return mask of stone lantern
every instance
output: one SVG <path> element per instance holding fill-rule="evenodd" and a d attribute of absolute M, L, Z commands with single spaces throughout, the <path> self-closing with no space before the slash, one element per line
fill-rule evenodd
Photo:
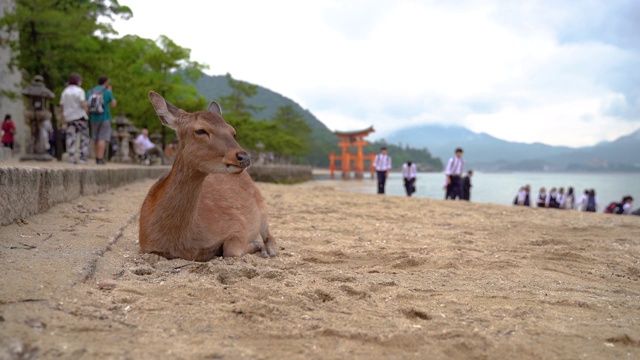
<path fill-rule="evenodd" d="M 50 161 L 54 159 L 47 151 L 49 135 L 48 134 L 49 130 L 45 124 L 50 121 L 52 114 L 47 108 L 47 100 L 55 99 L 55 94 L 44 85 L 43 76 L 37 75 L 33 79 L 31 85 L 20 92 L 28 101 L 28 107 L 25 112 L 25 119 L 30 127 L 30 145 L 27 149 L 27 153 L 20 158 L 21 161 L 31 160 Z"/>
<path fill-rule="evenodd" d="M 259 141 L 256 145 L 256 147 L 258 151 L 258 159 L 257 163 L 262 163 L 266 164 L 266 161 L 267 163 L 264 153 L 263 155 L 263 151 L 265 147 L 264 143 L 261 141 Z"/>
<path fill-rule="evenodd" d="M 152 143 L 153 143 L 159 148 L 161 148 L 162 135 L 160 134 L 158 130 L 155 130 L 149 137 Z"/>
<path fill-rule="evenodd" d="M 136 126 L 131 123 L 127 126 L 126 130 L 129 134 L 129 138 L 130 140 L 128 145 L 127 143 L 127 147 L 135 140 L 140 132 L 140 131 Z M 135 150 L 135 145 L 132 146 L 134 151 L 129 153 L 129 158 L 130 156 L 131 161 L 136 162 L 137 160 Z"/>
<path fill-rule="evenodd" d="M 118 150 L 114 159 L 115 162 L 129 163 L 131 160 L 129 153 L 129 146 L 131 135 L 129 131 L 129 127 L 133 125 L 122 113 L 118 117 L 113 120 L 116 126 L 116 130 L 115 133 L 118 144 Z"/>

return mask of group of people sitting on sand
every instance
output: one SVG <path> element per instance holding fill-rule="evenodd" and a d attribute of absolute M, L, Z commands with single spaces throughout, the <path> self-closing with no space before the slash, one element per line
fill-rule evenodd
<path fill-rule="evenodd" d="M 583 195 L 578 198 L 572 187 L 568 187 L 566 193 L 564 187 L 552 187 L 548 192 L 544 186 L 540 188 L 537 198 L 532 199 L 530 193 L 530 186 L 528 184 L 520 188 L 514 200 L 513 204 L 519 206 L 535 206 L 543 208 L 566 209 L 572 209 L 590 212 L 596 212 L 600 207 L 599 200 L 594 189 L 585 189 Z M 633 198 L 632 196 L 624 196 L 621 202 L 613 202 L 604 209 L 604 212 L 615 214 L 632 214 Z"/>

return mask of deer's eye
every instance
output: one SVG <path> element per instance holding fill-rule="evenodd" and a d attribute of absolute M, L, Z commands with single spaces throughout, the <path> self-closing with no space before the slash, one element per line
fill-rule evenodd
<path fill-rule="evenodd" d="M 197 129 L 196 131 L 195 129 L 195 134 L 200 135 L 205 135 L 208 133 L 203 129 Z"/>
<path fill-rule="evenodd" d="M 234 133 L 233 136 L 234 139 L 237 139 L 237 134 Z"/>

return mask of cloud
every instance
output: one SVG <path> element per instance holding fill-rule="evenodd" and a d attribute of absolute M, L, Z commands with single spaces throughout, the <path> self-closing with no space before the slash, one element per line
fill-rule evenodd
<path fill-rule="evenodd" d="M 332 130 L 352 130 L 375 125 L 377 138 L 405 126 L 427 123 L 458 124 L 508 140 L 571 145 L 586 145 L 610 139 L 640 127 L 640 45 L 639 1 L 591 2 L 519 1 L 460 1 L 440 2 L 375 0 L 371 1 L 271 1 L 203 2 L 184 0 L 179 8 L 164 0 L 139 0 L 130 4 L 135 16 L 127 23 L 115 24 L 118 30 L 153 38 L 164 33 L 183 46 L 191 48 L 194 60 L 209 64 L 211 74 L 231 73 L 234 77 L 267 87 L 297 101 L 312 112 Z M 158 10 L 153 12 L 143 10 L 152 5 Z"/>

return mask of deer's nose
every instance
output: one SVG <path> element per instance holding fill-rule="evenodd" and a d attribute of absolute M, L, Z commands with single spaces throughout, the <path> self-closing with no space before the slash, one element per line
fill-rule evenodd
<path fill-rule="evenodd" d="M 249 153 L 245 152 L 239 152 L 236 154 L 236 158 L 239 164 L 244 168 L 248 167 L 250 165 L 251 161 L 251 157 Z"/>

